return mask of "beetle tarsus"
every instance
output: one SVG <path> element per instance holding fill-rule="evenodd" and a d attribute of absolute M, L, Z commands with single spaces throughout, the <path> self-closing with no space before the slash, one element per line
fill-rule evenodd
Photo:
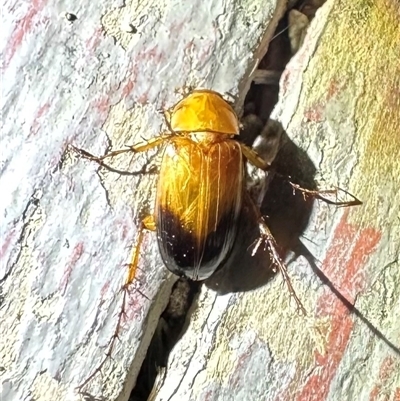
<path fill-rule="evenodd" d="M 352 194 L 345 190 L 339 187 L 334 187 L 333 189 L 317 190 L 313 190 L 305 188 L 291 181 L 291 177 L 282 175 L 275 172 L 275 175 L 287 181 L 291 185 L 293 189 L 293 194 L 297 191 L 302 193 L 305 201 L 307 197 L 312 197 L 323 201 L 328 204 L 341 207 L 357 206 L 362 205 L 362 202 Z M 339 193 L 343 193 L 352 200 L 339 200 Z M 329 198 L 334 196 L 335 200 Z"/>
<path fill-rule="evenodd" d="M 257 250 L 262 242 L 265 244 L 265 248 L 268 249 L 274 268 L 275 267 L 280 271 L 287 286 L 290 294 L 294 299 L 296 303 L 298 312 L 306 316 L 306 310 L 303 305 L 296 293 L 293 287 L 289 276 L 287 271 L 287 267 L 285 263 L 280 256 L 278 251 L 276 242 L 265 221 L 263 217 L 259 217 L 259 221 L 260 237 L 257 241 L 253 255 Z"/>
<path fill-rule="evenodd" d="M 118 321 L 116 327 L 107 347 L 108 347 L 107 351 L 104 355 L 103 359 L 93 372 L 76 388 L 80 394 L 85 394 L 82 390 L 97 374 L 101 372 L 104 366 L 107 361 L 111 357 L 117 338 L 119 341 L 119 336 L 120 330 L 122 326 L 122 321 L 125 316 L 126 318 L 126 311 L 125 306 L 126 302 L 126 298 L 128 291 L 128 286 L 124 285 L 122 288 L 123 293 L 123 297 L 121 309 L 118 316 Z"/>

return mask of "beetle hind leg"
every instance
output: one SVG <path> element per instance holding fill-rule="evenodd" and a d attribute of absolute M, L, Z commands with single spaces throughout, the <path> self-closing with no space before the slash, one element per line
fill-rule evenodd
<path fill-rule="evenodd" d="M 288 288 L 290 294 L 294 299 L 296 303 L 298 311 L 305 316 L 307 314 L 305 309 L 301 301 L 297 295 L 292 285 L 291 280 L 288 273 L 286 264 L 281 258 L 277 249 L 277 245 L 275 239 L 269 229 L 263 217 L 259 217 L 259 223 L 260 237 L 256 241 L 252 253 L 253 256 L 257 251 L 261 244 L 264 244 L 264 246 L 268 251 L 270 255 L 273 265 L 278 268 L 281 273 L 284 280 Z"/>
<path fill-rule="evenodd" d="M 279 254 L 276 241 L 259 209 L 249 194 L 246 191 L 246 197 L 254 212 L 255 216 L 257 216 L 260 236 L 254 243 L 254 247 L 252 253 L 253 256 L 262 244 L 264 245 L 264 249 L 268 250 L 273 265 L 280 271 L 287 286 L 290 294 L 295 300 L 298 310 L 301 314 L 306 315 L 306 310 L 296 293 L 292 285 L 287 269 L 286 265 Z"/>
<path fill-rule="evenodd" d="M 154 216 L 149 216 L 143 219 L 139 227 L 136 242 L 134 248 L 131 263 L 127 264 L 128 270 L 127 275 L 124 283 L 121 288 L 122 295 L 122 299 L 120 311 L 119 311 L 116 325 L 107 347 L 107 351 L 104 356 L 100 364 L 96 368 L 77 388 L 78 392 L 82 394 L 86 394 L 82 390 L 97 374 L 101 372 L 108 359 L 111 358 L 114 347 L 116 342 L 119 337 L 123 322 L 124 317 L 127 315 L 126 308 L 128 300 L 129 290 L 135 279 L 137 270 L 138 268 L 140 252 L 146 230 L 154 231 L 155 229 Z M 146 298 L 148 298 L 144 293 L 137 289 L 136 290 Z"/>

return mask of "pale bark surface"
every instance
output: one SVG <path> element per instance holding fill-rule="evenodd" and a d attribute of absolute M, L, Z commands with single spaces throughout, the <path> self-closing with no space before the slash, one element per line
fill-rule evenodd
<path fill-rule="evenodd" d="M 319 201 L 314 202 L 306 229 L 299 237 L 305 248 L 292 241 L 288 248 L 302 254 L 288 266 L 294 286 L 308 313 L 306 317 L 298 315 L 280 276 L 254 291 L 218 296 L 214 291 L 204 287 L 193 310 L 186 333 L 172 352 L 164 380 L 160 380 L 157 401 L 203 400 L 334 401 L 396 401 L 400 399 L 400 211 L 400 9 L 397 1 L 382 1 L 370 2 L 348 0 L 338 2 L 328 1 L 319 11 L 309 30 L 303 46 L 287 67 L 282 77 L 280 99 L 271 117 L 281 123 L 289 139 L 298 147 L 301 157 L 285 159 L 293 175 L 314 165 L 320 189 L 336 186 L 346 189 L 363 201 L 362 207 L 338 208 Z M 277 215 L 269 214 L 269 220 L 278 237 L 290 237 L 291 221 L 300 216 L 289 212 Z M 253 264 L 242 255 L 230 262 L 240 264 L 242 282 L 246 282 Z M 317 276 L 315 266 L 319 267 L 338 293 L 333 293 Z M 214 289 L 222 280 L 210 284 Z M 276 194 L 268 192 L 267 196 L 274 198 Z M 291 200 L 282 198 L 282 204 Z"/>
<path fill-rule="evenodd" d="M 74 389 L 99 365 L 115 326 L 121 298 L 118 292 L 125 277 L 138 222 L 143 212 L 151 213 L 156 175 L 121 176 L 102 169 L 95 163 L 78 158 L 67 149 L 72 144 L 98 154 L 156 136 L 165 127 L 161 110 L 174 104 L 180 97 L 174 90 L 187 86 L 210 88 L 237 96 L 237 104 L 241 104 L 249 82 L 248 76 L 267 49 L 267 44 L 284 9 L 284 1 L 228 1 L 216 0 L 160 2 L 156 1 L 111 3 L 103 0 L 87 2 L 75 1 L 50 3 L 45 0 L 33 1 L 8 1 L 2 9 L 1 38 L 2 63 L 1 240 L 1 299 L 0 356 L 1 398 L 8 401 L 35 400 L 76 400 L 81 398 Z M 111 360 L 86 389 L 90 394 L 110 400 L 126 400 L 135 381 L 148 345 L 175 278 L 168 274 L 159 257 L 154 234 L 147 234 L 137 281 L 139 292 L 132 289 L 124 327 Z M 158 161 L 151 152 L 133 159 L 131 155 L 119 158 L 113 165 L 122 170 L 136 171 Z M 65 12 L 76 14 L 77 20 L 68 21 Z"/>

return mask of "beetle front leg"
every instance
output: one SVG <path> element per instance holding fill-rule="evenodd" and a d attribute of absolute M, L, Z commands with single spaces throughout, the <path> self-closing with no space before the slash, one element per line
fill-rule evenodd
<path fill-rule="evenodd" d="M 77 153 L 84 158 L 94 161 L 112 171 L 122 173 L 118 170 L 116 170 L 112 167 L 104 163 L 104 159 L 110 158 L 126 153 L 138 153 L 147 151 L 155 147 L 162 145 L 166 141 L 173 138 L 174 134 L 163 134 L 149 140 L 145 142 L 129 146 L 125 149 L 121 149 L 113 151 L 102 156 L 96 156 L 83 149 L 78 148 L 70 144 L 69 146 L 73 151 Z"/>
<path fill-rule="evenodd" d="M 316 199 L 319 199 L 331 205 L 347 207 L 350 206 L 357 206 L 363 204 L 360 200 L 345 190 L 337 187 L 333 189 L 321 190 L 313 190 L 304 188 L 297 184 L 291 181 L 291 177 L 283 175 L 274 171 L 274 176 L 276 176 L 287 181 L 292 187 L 294 191 L 299 191 L 303 193 L 304 198 L 310 196 Z M 244 144 L 240 144 L 242 152 L 246 159 L 253 165 L 261 170 L 266 171 L 271 167 L 271 164 L 262 157 L 253 149 Z M 352 199 L 350 200 L 338 200 L 338 196 L 340 192 L 342 192 Z M 329 199 L 336 196 L 336 200 Z"/>
<path fill-rule="evenodd" d="M 148 216 L 142 220 L 139 227 L 136 241 L 133 252 L 131 263 L 128 264 L 128 271 L 127 276 L 123 285 L 121 288 L 122 296 L 122 300 L 120 312 L 119 312 L 116 326 L 109 343 L 108 348 L 101 362 L 97 367 L 77 388 L 79 393 L 84 394 L 82 390 L 102 369 L 109 358 L 111 358 L 115 343 L 119 336 L 122 325 L 123 317 L 126 316 L 126 305 L 129 288 L 134 281 L 136 274 L 139 262 L 140 251 L 143 241 L 145 233 L 145 230 L 154 231 L 156 228 L 153 216 Z M 147 298 L 146 295 L 139 291 L 140 294 Z"/>

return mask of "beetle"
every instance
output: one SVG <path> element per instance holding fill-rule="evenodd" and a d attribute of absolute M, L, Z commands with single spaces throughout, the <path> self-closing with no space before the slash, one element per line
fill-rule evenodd
<path fill-rule="evenodd" d="M 139 260 L 140 250 L 145 230 L 156 231 L 159 250 L 166 267 L 173 273 L 194 280 L 203 280 L 211 276 L 223 263 L 231 252 L 236 236 L 240 214 L 245 197 L 257 216 L 260 234 L 253 251 L 253 255 L 262 243 L 269 252 L 271 260 L 281 272 L 291 294 L 294 298 L 299 309 L 305 314 L 305 310 L 291 285 L 286 266 L 278 252 L 275 240 L 258 208 L 246 191 L 245 184 L 245 165 L 246 161 L 263 170 L 267 170 L 271 166 L 255 150 L 238 141 L 240 126 L 238 117 L 231 105 L 217 92 L 206 89 L 196 89 L 186 96 L 164 113 L 169 132 L 161 134 L 145 143 L 131 146 L 96 157 L 86 151 L 72 146 L 72 149 L 84 157 L 107 167 L 103 161 L 127 152 L 140 153 L 159 146 L 164 146 L 157 188 L 154 215 L 146 217 L 140 224 L 132 259 L 124 285 L 122 306 L 115 331 L 105 358 L 99 366 L 78 388 L 85 386 L 102 367 L 111 353 L 120 328 L 125 310 L 127 289 L 134 280 Z M 301 190 L 306 194 L 318 196 L 318 192 L 304 189 L 293 183 L 294 189 Z"/>
<path fill-rule="evenodd" d="M 141 145 L 134 145 L 125 149 L 114 151 L 100 157 L 96 157 L 81 149 L 72 148 L 86 158 L 102 163 L 104 159 L 128 152 L 143 152 L 155 147 L 165 145 L 160 168 L 154 212 L 154 216 L 149 216 L 142 221 L 138 231 L 138 237 L 131 265 L 129 283 L 133 280 L 139 257 L 139 251 L 145 229 L 156 231 L 159 249 L 165 265 L 172 273 L 194 280 L 204 280 L 213 274 L 229 255 L 236 237 L 238 221 L 242 206 L 245 189 L 245 160 L 249 161 L 257 167 L 265 170 L 270 166 L 255 151 L 236 139 L 240 132 L 239 120 L 232 106 L 218 93 L 211 90 L 199 89 L 191 92 L 165 113 L 166 122 L 170 132 L 159 136 Z"/>

